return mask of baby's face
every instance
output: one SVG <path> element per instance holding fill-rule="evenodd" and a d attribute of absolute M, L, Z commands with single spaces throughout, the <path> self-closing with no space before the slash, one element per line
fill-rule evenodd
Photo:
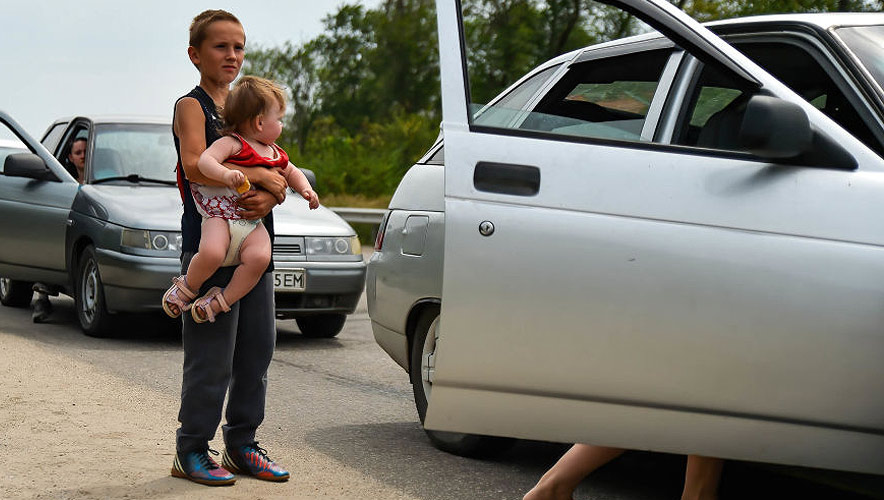
<path fill-rule="evenodd" d="M 274 105 L 264 111 L 263 126 L 260 141 L 266 144 L 274 143 L 281 134 L 283 126 L 283 119 L 285 110 L 280 105 Z"/>

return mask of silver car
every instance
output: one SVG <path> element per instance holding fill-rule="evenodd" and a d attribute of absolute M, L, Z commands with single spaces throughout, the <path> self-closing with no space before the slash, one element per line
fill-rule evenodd
<path fill-rule="evenodd" d="M 588 443 L 883 474 L 884 466 L 884 256 L 884 14 L 782 15 L 730 20 L 701 26 L 664 0 L 606 1 L 634 13 L 653 29 L 648 33 L 567 53 L 538 66 L 488 104 L 470 104 L 457 2 L 437 1 L 442 75 L 444 153 L 441 138 L 404 177 L 392 200 L 368 268 L 367 293 L 375 340 L 410 375 L 420 416 L 435 445 L 459 453 L 474 453 L 492 436 Z"/>
<path fill-rule="evenodd" d="M 175 180 L 176 155 L 171 134 L 171 123 L 166 119 L 118 117 L 77 117 L 55 121 L 38 144 L 7 115 L 0 111 L 0 127 L 23 141 L 26 153 L 7 155 L 0 181 L 0 228 L 5 240 L 0 249 L 0 303 L 20 307 L 30 304 L 32 282 L 42 282 L 53 290 L 73 296 L 81 328 L 91 336 L 113 334 L 117 313 L 160 311 L 162 294 L 180 271 L 180 224 L 182 204 Z M 274 246 L 276 317 L 295 318 L 304 336 L 332 337 L 342 329 L 347 314 L 354 311 L 364 286 L 365 266 L 356 232 L 340 217 L 324 207 L 309 212 L 306 201 L 294 194 L 273 211 L 276 237 Z M 66 161 L 74 140 L 87 139 L 85 182 L 78 185 L 75 168 Z"/>

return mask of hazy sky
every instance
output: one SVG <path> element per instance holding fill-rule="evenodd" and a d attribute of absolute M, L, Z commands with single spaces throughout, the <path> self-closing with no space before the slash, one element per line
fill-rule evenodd
<path fill-rule="evenodd" d="M 244 25 L 248 44 L 255 42 L 263 46 L 277 46 L 288 40 L 298 44 L 321 33 L 321 19 L 344 4 L 360 3 L 375 8 L 381 0 L 254 0 L 250 1 L 128 0 L 0 0 L 3 23 L 0 39 L 3 49 L 0 58 L 0 109 L 7 112 L 38 140 L 50 123 L 58 117 L 86 114 L 113 114 L 170 116 L 174 100 L 188 91 L 198 82 L 198 74 L 186 55 L 189 23 L 196 14 L 208 8 L 221 8 L 236 14 Z"/>

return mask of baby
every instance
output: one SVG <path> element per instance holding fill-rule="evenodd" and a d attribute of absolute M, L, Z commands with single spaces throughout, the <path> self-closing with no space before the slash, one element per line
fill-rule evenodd
<path fill-rule="evenodd" d="M 203 218 L 199 248 L 189 264 L 187 275 L 176 278 L 163 298 L 163 308 L 172 318 L 189 309 L 196 323 L 213 322 L 217 313 L 230 311 L 230 306 L 249 292 L 257 284 L 272 259 L 272 247 L 268 232 L 260 220 L 245 220 L 238 214 L 236 199 L 251 187 L 242 171 L 226 168 L 222 163 L 251 167 L 260 166 L 278 169 L 290 187 L 306 199 L 311 210 L 319 206 L 318 196 L 312 189 L 304 173 L 290 163 L 285 152 L 274 143 L 282 132 L 282 120 L 286 107 L 284 91 L 272 81 L 253 76 L 244 76 L 238 80 L 226 99 L 223 112 L 228 134 L 211 144 L 201 155 L 198 164 L 199 171 L 210 179 L 223 183 L 224 188 L 190 183 L 197 209 Z M 238 265 L 229 283 L 223 290 L 215 286 L 195 302 L 196 291 L 219 267 Z"/>

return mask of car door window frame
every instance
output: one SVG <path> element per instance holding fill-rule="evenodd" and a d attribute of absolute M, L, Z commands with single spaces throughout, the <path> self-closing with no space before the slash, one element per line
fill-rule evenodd
<path fill-rule="evenodd" d="M 61 143 L 61 139 L 64 135 L 67 128 L 68 122 L 60 122 L 53 124 L 40 141 L 46 149 L 54 153 L 57 151 L 58 147 Z"/>
<path fill-rule="evenodd" d="M 83 118 L 78 118 L 71 121 L 56 149 L 53 154 L 64 169 L 75 181 L 78 177 L 68 168 L 72 168 L 68 163 L 67 158 L 74 138 L 80 135 L 81 131 L 86 130 L 85 137 L 87 140 L 86 157 L 85 161 L 87 171 L 90 167 L 92 141 L 92 124 L 90 120 Z M 88 179 L 88 172 L 84 172 L 84 177 Z"/>

